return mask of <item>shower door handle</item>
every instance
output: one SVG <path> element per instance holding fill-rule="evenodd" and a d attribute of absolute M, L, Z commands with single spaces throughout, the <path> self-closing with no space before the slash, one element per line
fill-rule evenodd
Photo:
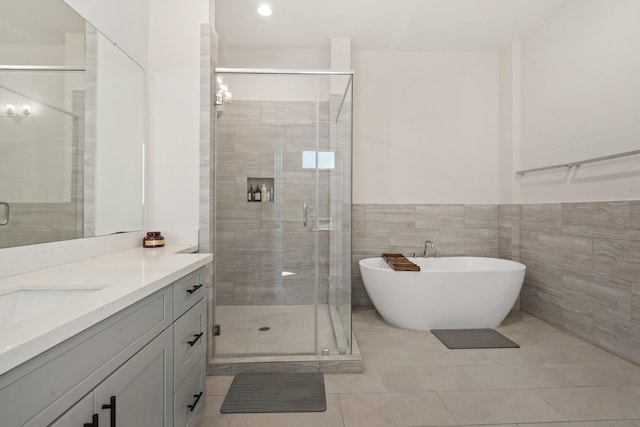
<path fill-rule="evenodd" d="M 307 220 L 308 216 L 307 217 L 308 208 L 306 203 L 303 203 L 303 224 L 306 228 L 307 224 Z"/>
<path fill-rule="evenodd" d="M 4 205 L 5 207 L 5 217 L 3 221 L 1 223 L 0 221 L 0 226 L 3 226 L 8 224 L 10 217 L 10 207 L 8 203 L 0 201 L 0 205 Z"/>

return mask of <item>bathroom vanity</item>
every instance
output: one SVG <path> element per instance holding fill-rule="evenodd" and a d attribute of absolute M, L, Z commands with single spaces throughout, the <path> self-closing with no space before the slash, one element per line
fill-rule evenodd
<path fill-rule="evenodd" d="M 86 427 L 115 426 L 183 427 L 195 425 L 204 402 L 206 366 L 207 306 L 206 298 L 207 264 L 212 262 L 212 255 L 179 253 L 189 248 L 176 246 L 150 249 L 137 248 L 24 274 L 0 279 L 0 306 L 3 318 L 0 324 L 0 413 L 3 427 L 25 426 Z M 29 310 L 29 300 L 37 307 Z"/>

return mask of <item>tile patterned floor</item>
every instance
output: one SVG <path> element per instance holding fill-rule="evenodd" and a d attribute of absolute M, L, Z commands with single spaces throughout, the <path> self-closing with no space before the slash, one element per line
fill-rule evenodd
<path fill-rule="evenodd" d="M 197 427 L 288 427 L 406 427 L 461 425 L 470 426 L 535 427 L 640 427 L 640 367 L 630 363 L 558 330 L 539 320 L 518 312 L 512 313 L 498 330 L 521 345 L 521 349 L 448 350 L 431 333 L 403 330 L 389 326 L 371 309 L 353 311 L 353 328 L 364 359 L 365 372 L 361 374 L 325 374 L 328 410 L 322 413 L 286 414 L 220 414 L 219 409 L 232 380 L 231 376 L 208 377 L 205 412 Z"/>

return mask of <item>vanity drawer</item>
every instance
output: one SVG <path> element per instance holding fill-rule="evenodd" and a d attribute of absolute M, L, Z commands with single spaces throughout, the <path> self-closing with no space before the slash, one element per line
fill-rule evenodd
<path fill-rule="evenodd" d="M 204 269 L 201 269 L 175 282 L 173 286 L 174 292 L 174 319 L 177 319 L 198 301 L 205 296 L 204 275 Z"/>
<path fill-rule="evenodd" d="M 180 385 L 188 373 L 195 365 L 202 355 L 206 354 L 207 323 L 206 299 L 201 299 L 197 304 L 175 322 L 174 327 L 174 383 L 176 388 Z"/>
<path fill-rule="evenodd" d="M 205 403 L 206 395 L 206 373 L 205 356 L 203 355 L 197 362 L 193 369 L 189 372 L 186 379 L 176 391 L 174 395 L 174 427 L 191 427 L 196 425 L 200 414 Z"/>

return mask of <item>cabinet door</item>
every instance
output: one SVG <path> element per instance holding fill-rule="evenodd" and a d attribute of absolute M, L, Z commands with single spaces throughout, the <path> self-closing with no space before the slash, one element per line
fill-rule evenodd
<path fill-rule="evenodd" d="M 59 418 L 48 426 L 51 427 L 83 427 L 85 424 L 92 425 L 92 418 L 94 414 L 94 397 L 93 393 L 90 393 L 72 407 Z"/>
<path fill-rule="evenodd" d="M 100 426 L 133 427 L 167 427 L 172 425 L 173 415 L 172 395 L 173 387 L 173 328 L 172 325 L 112 374 L 100 385 L 95 390 L 95 410 L 100 416 Z M 115 413 L 115 425 L 111 420 Z"/>

